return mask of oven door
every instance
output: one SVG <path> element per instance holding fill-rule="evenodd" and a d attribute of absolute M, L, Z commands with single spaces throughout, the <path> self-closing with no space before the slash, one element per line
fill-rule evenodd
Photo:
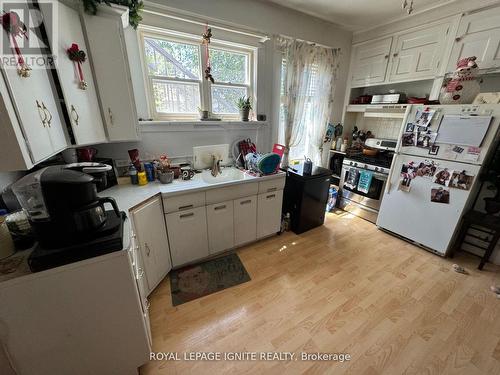
<path fill-rule="evenodd" d="M 363 168 L 356 167 L 344 166 L 342 169 L 342 175 L 341 186 L 342 192 L 341 196 L 355 202 L 377 210 L 379 209 L 387 181 L 387 175 L 372 171 L 373 175 L 369 189 L 367 193 L 362 192 L 357 190 L 357 188 L 352 188 L 346 185 L 345 182 L 348 178 L 351 169 L 355 169 L 359 171 L 363 170 Z"/>

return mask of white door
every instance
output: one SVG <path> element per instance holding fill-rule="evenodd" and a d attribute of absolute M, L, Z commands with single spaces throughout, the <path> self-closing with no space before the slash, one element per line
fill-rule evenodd
<path fill-rule="evenodd" d="M 233 218 L 234 214 L 233 201 L 227 201 L 206 206 L 207 214 L 207 226 L 208 232 L 209 254 L 215 254 L 234 247 L 234 225 Z"/>
<path fill-rule="evenodd" d="M 388 230 L 432 249 L 444 256 L 450 245 L 456 228 L 466 207 L 471 190 L 463 190 L 447 187 L 434 183 L 434 179 L 430 177 L 416 177 L 411 181 L 409 193 L 398 189 L 402 165 L 414 161 L 417 165 L 422 161 L 430 159 L 416 156 L 398 155 L 393 164 L 393 172 L 390 184 L 383 197 L 377 221 L 377 226 Z M 435 160 L 438 166 L 437 172 L 442 168 L 446 168 L 450 171 L 461 171 L 465 170 L 467 174 L 475 176 L 473 183 L 477 183 L 480 166 L 439 160 Z M 431 202 L 432 189 L 439 189 L 440 187 L 449 192 L 449 204 Z"/>
<path fill-rule="evenodd" d="M 257 195 L 234 200 L 234 245 L 239 246 L 256 240 L 257 236 Z"/>
<path fill-rule="evenodd" d="M 145 273 L 150 292 L 152 291 L 171 269 L 170 250 L 163 214 L 161 198 L 157 198 L 150 201 L 133 211 L 132 215 L 138 243 L 144 265 Z"/>
<path fill-rule="evenodd" d="M 352 77 L 351 82 L 352 86 L 364 86 L 370 84 L 383 82 L 385 80 L 392 42 L 392 36 L 381 40 L 364 43 L 353 47 L 353 60 Z"/>
<path fill-rule="evenodd" d="M 52 81 L 49 77 L 48 72 L 45 68 L 32 67 L 30 77 L 20 77 L 15 66 L 8 66 L 2 65 L 2 72 L 24 133 L 30 148 L 33 162 L 36 163 L 51 156 L 68 146 L 64 129 L 65 125 L 61 118 L 56 101 L 56 94 L 52 87 Z M 1 33 L 3 46 L 10 45 L 7 33 L 2 28 Z M 31 48 L 35 49 L 36 38 L 30 41 Z"/>
<path fill-rule="evenodd" d="M 57 55 L 56 66 L 74 136 L 77 145 L 104 143 L 106 139 L 91 68 L 87 45 L 86 45 L 79 15 L 77 11 L 59 2 L 58 7 L 58 22 L 57 45 L 51 46 L 53 50 Z M 73 44 L 77 44 L 80 50 L 84 51 L 87 56 L 86 61 L 80 65 L 82 70 L 84 79 L 88 86 L 84 91 L 79 87 L 80 77 L 74 62 L 69 59 L 67 51 Z M 52 12 L 52 7 L 47 3 L 41 3 L 40 7 L 43 13 Z"/>
<path fill-rule="evenodd" d="M 166 220 L 169 240 L 171 249 L 172 263 L 174 267 L 209 256 L 208 244 L 206 207 L 199 207 L 193 209 L 171 213 L 166 215 Z"/>
<path fill-rule="evenodd" d="M 403 34 L 398 36 L 395 42 L 395 48 L 392 57 L 391 71 L 389 81 L 396 81 L 412 79 L 434 78 L 437 72 L 443 52 L 444 44 L 449 28 L 449 24 L 445 23 L 424 29 Z"/>
<path fill-rule="evenodd" d="M 477 56 L 476 62 L 481 69 L 500 68 L 500 8 L 495 8 L 464 16 L 461 20 L 448 66 L 448 71 L 451 72 L 455 70 L 457 61 L 462 58 L 466 57 Z"/>
<path fill-rule="evenodd" d="M 121 18 L 110 15 L 84 15 L 84 21 L 85 31 L 89 44 L 103 116 L 108 135 L 109 141 L 129 141 L 138 140 L 138 119 L 126 49 Z"/>
<path fill-rule="evenodd" d="M 283 190 L 279 190 L 273 192 L 258 194 L 257 213 L 257 238 L 261 238 L 275 234 L 280 231 L 282 210 Z"/>

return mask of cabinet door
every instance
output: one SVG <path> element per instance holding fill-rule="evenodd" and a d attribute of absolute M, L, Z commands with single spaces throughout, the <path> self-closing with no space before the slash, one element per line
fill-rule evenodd
<path fill-rule="evenodd" d="M 282 210 L 283 190 L 279 190 L 274 192 L 266 193 L 258 195 L 257 212 L 257 238 L 260 238 L 275 234 L 280 231 Z"/>
<path fill-rule="evenodd" d="M 446 23 L 424 29 L 403 34 L 398 36 L 395 43 L 395 48 L 392 57 L 391 73 L 389 80 L 394 81 L 413 79 L 435 78 L 443 52 L 444 43 L 446 39 L 450 24 Z"/>
<path fill-rule="evenodd" d="M 457 61 L 466 57 L 477 56 L 476 62 L 481 69 L 489 69 L 500 68 L 500 8 L 495 8 L 468 15 L 463 17 L 460 23 L 452 53 L 448 66 L 448 71 L 451 72 L 455 70 Z"/>
<path fill-rule="evenodd" d="M 209 256 L 208 244 L 206 207 L 199 207 L 194 209 L 167 214 L 166 219 L 168 234 L 171 250 L 172 262 L 174 267 Z"/>
<path fill-rule="evenodd" d="M 234 245 L 239 246 L 256 240 L 257 236 L 257 195 L 234 200 Z"/>
<path fill-rule="evenodd" d="M 378 41 L 365 43 L 354 47 L 353 52 L 352 86 L 364 86 L 368 84 L 379 83 L 385 80 L 389 58 L 390 51 L 392 43 L 392 36 Z"/>
<path fill-rule="evenodd" d="M 138 139 L 138 120 L 125 43 L 121 18 L 111 15 L 84 15 L 85 31 L 89 44 L 100 101 L 109 141 L 133 141 Z"/>
<path fill-rule="evenodd" d="M 170 254 L 170 250 L 163 214 L 161 199 L 159 197 L 150 201 L 133 211 L 132 215 L 138 243 L 144 265 L 144 269 L 149 291 L 152 291 L 171 269 Z"/>
<path fill-rule="evenodd" d="M 209 244 L 209 254 L 215 254 L 234 247 L 234 228 L 233 215 L 234 217 L 233 201 L 227 201 L 206 206 L 207 214 L 208 242 Z"/>
<path fill-rule="evenodd" d="M 45 68 L 32 67 L 30 77 L 20 77 L 15 66 L 3 66 L 1 70 L 12 102 L 17 114 L 19 122 L 30 149 L 32 161 L 36 163 L 49 157 L 67 147 L 67 142 L 62 122 L 56 101 L 56 95 L 52 88 L 52 82 Z M 2 38 L 2 46 L 10 45 L 7 33 L 2 29 L 0 33 Z M 33 54 L 37 53 L 36 48 L 32 47 Z"/>
<path fill-rule="evenodd" d="M 87 54 L 88 50 L 84 38 L 80 17 L 77 11 L 59 2 L 58 7 L 58 22 L 59 28 L 56 41 L 57 45 L 51 46 L 53 51 L 58 54 L 56 66 L 74 136 L 78 145 L 101 143 L 105 142 L 106 138 L 99 106 L 89 59 L 82 63 L 81 68 L 88 87 L 84 90 L 79 87 L 80 80 L 77 68 L 67 55 L 67 51 L 74 42 L 79 48 Z M 40 6 L 42 14 L 52 11 L 51 4 L 41 2 Z"/>

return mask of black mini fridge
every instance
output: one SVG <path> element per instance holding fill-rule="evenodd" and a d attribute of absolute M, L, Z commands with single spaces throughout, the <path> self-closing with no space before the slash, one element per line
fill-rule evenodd
<path fill-rule="evenodd" d="M 291 230 L 297 234 L 302 233 L 318 226 L 321 226 L 324 222 L 326 206 L 328 198 L 331 179 L 332 171 L 328 169 L 319 167 L 313 167 L 311 174 L 303 174 L 303 165 L 293 166 L 293 169 L 288 169 L 284 191 L 283 208 L 283 215 L 290 214 L 291 222 Z"/>

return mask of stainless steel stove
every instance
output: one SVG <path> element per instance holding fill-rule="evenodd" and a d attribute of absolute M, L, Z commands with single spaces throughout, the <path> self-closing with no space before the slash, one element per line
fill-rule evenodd
<path fill-rule="evenodd" d="M 394 151 L 396 147 L 397 141 L 376 139 L 372 138 L 367 140 L 365 144 L 366 145 L 380 150 L 376 156 L 368 156 L 361 153 L 349 153 L 343 161 L 340 185 L 341 190 L 340 199 L 340 208 L 362 218 L 375 223 L 377 218 L 392 162 Z M 358 185 L 360 177 L 363 171 L 370 172 L 362 174 L 371 176 L 370 182 L 362 188 Z"/>

